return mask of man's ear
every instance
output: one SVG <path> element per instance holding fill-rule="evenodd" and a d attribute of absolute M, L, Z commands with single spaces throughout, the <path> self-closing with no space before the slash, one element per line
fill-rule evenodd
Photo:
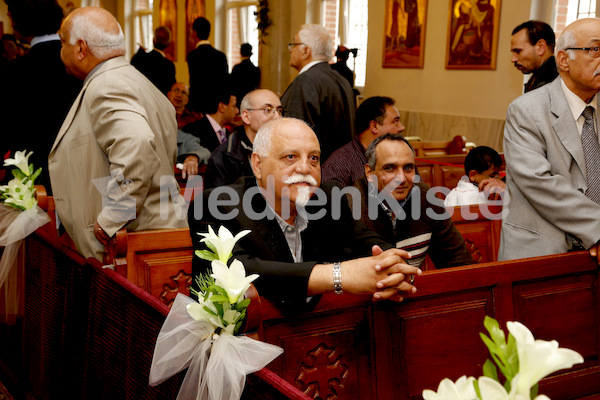
<path fill-rule="evenodd" d="M 378 131 L 378 125 L 376 121 L 375 120 L 371 120 L 369 124 L 369 128 L 372 133 L 376 135 L 377 135 Z"/>
<path fill-rule="evenodd" d="M 84 40 L 80 39 L 77 42 L 77 60 L 82 62 L 85 58 L 90 52 L 90 50 L 87 44 Z"/>
<path fill-rule="evenodd" d="M 373 172 L 370 167 L 369 164 L 365 164 L 365 173 L 368 181 L 370 182 L 374 181 L 373 180 L 371 176 Z"/>
<path fill-rule="evenodd" d="M 556 55 L 557 65 L 561 71 L 569 71 L 569 57 L 566 51 L 564 50 L 559 50 Z"/>
<path fill-rule="evenodd" d="M 538 56 L 542 56 L 546 51 L 548 47 L 547 44 L 547 43 L 544 39 L 540 39 L 535 45 L 535 50 Z"/>
<path fill-rule="evenodd" d="M 261 166 L 262 161 L 260 156 L 256 153 L 252 153 L 251 158 L 251 166 L 253 170 L 254 176 L 255 174 L 256 179 L 260 181 L 262 179 Z"/>
<path fill-rule="evenodd" d="M 249 112 L 248 110 L 243 110 L 242 112 L 241 110 L 240 116 L 242 120 L 245 125 L 250 125 Z"/>
<path fill-rule="evenodd" d="M 301 54 L 303 59 L 308 59 L 312 57 L 312 50 L 307 45 L 303 45 L 305 46 L 302 46 L 302 52 Z"/>

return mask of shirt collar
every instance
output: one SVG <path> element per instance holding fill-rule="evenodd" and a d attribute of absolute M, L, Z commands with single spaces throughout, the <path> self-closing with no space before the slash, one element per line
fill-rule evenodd
<path fill-rule="evenodd" d="M 196 48 L 200 46 L 201 45 L 210 45 L 210 41 L 208 40 L 201 40 L 196 44 Z"/>
<path fill-rule="evenodd" d="M 49 41 L 61 40 L 58 34 L 57 33 L 53 33 L 53 34 L 44 35 L 35 37 L 31 40 L 30 44 L 31 48 L 37 44 Z"/>
<path fill-rule="evenodd" d="M 586 107 L 590 106 L 597 110 L 597 94 L 593 97 L 589 104 L 587 104 L 578 96 L 568 88 L 561 77 L 561 87 L 564 93 L 573 116 L 575 121 L 577 121 Z"/>
<path fill-rule="evenodd" d="M 314 61 L 313 61 L 304 66 L 299 72 L 299 75 L 311 68 L 313 66 L 319 63 L 324 62 L 328 62 L 325 60 L 316 60 Z"/>
<path fill-rule="evenodd" d="M 216 133 L 222 129 L 223 129 L 216 121 L 214 118 L 207 114 L 206 116 L 215 132 Z"/>

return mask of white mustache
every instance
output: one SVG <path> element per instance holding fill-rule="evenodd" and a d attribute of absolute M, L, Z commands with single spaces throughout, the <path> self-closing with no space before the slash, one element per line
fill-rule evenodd
<path fill-rule="evenodd" d="M 283 183 L 287 184 L 306 183 L 312 186 L 317 186 L 318 184 L 315 178 L 312 176 L 308 174 L 302 174 L 296 173 L 283 180 Z"/>

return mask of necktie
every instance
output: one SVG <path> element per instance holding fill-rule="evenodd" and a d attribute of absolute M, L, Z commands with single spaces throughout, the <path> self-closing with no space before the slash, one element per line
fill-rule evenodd
<path fill-rule="evenodd" d="M 223 128 L 218 131 L 218 135 L 220 143 L 223 143 L 226 139 L 226 130 L 227 129 Z"/>
<path fill-rule="evenodd" d="M 600 204 L 600 146 L 594 126 L 594 109 L 589 106 L 585 108 L 582 114 L 584 116 L 585 120 L 582 130 L 581 138 L 584 154 L 588 187 L 585 194 L 590 199 Z"/>

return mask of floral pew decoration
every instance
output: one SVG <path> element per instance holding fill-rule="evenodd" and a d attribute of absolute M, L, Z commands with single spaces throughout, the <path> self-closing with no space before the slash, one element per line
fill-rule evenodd
<path fill-rule="evenodd" d="M 18 307 L 18 295 L 16 289 L 16 279 L 9 278 L 10 271 L 15 271 L 18 252 L 24 239 L 40 227 L 50 221 L 48 215 L 37 205 L 35 181 L 41 172 L 41 168 L 36 169 L 28 161 L 33 152 L 24 151 L 16 151 L 14 158 L 8 158 L 4 160 L 4 167 L 12 167 L 11 171 L 13 178 L 5 185 L 0 186 L 0 246 L 4 247 L 0 264 L 0 288 L 5 282 L 6 304 L 6 313 L 12 315 L 16 314 Z"/>
<path fill-rule="evenodd" d="M 236 242 L 251 231 L 246 230 L 239 233 L 234 237 L 224 226 L 219 227 L 218 236 L 209 225 L 209 232 L 201 235 L 209 250 L 196 251 L 196 256 L 211 262 L 212 273 L 208 272 L 196 278 L 200 291 L 191 290 L 198 296 L 198 302 L 179 292 L 158 336 L 154 352 L 149 379 L 149 384 L 154 387 L 187 367 L 188 369 L 180 390 L 177 399 L 218 400 L 240 400 L 245 383 L 246 375 L 260 370 L 283 352 L 282 348 L 243 336 L 237 335 L 244 321 L 250 299 L 244 299 L 244 295 L 258 275 L 246 276 L 244 265 L 236 258 L 227 266 Z"/>
<path fill-rule="evenodd" d="M 578 353 L 572 350 L 564 348 L 559 348 L 556 341 L 535 340 L 533 335 L 527 327 L 518 322 L 507 322 L 509 336 L 507 341 L 503 331 L 496 320 L 486 315 L 484 324 L 490 335 L 480 334 L 494 361 L 486 360 L 483 369 L 484 376 L 478 378 L 462 376 L 455 383 L 446 378 L 441 381 L 436 392 L 426 389 L 422 394 L 425 400 L 550 400 L 546 395 L 538 395 L 538 384 L 541 379 L 559 370 L 570 368 L 575 364 L 583 363 L 583 357 Z M 504 386 L 498 374 L 498 368 L 504 377 Z"/>

